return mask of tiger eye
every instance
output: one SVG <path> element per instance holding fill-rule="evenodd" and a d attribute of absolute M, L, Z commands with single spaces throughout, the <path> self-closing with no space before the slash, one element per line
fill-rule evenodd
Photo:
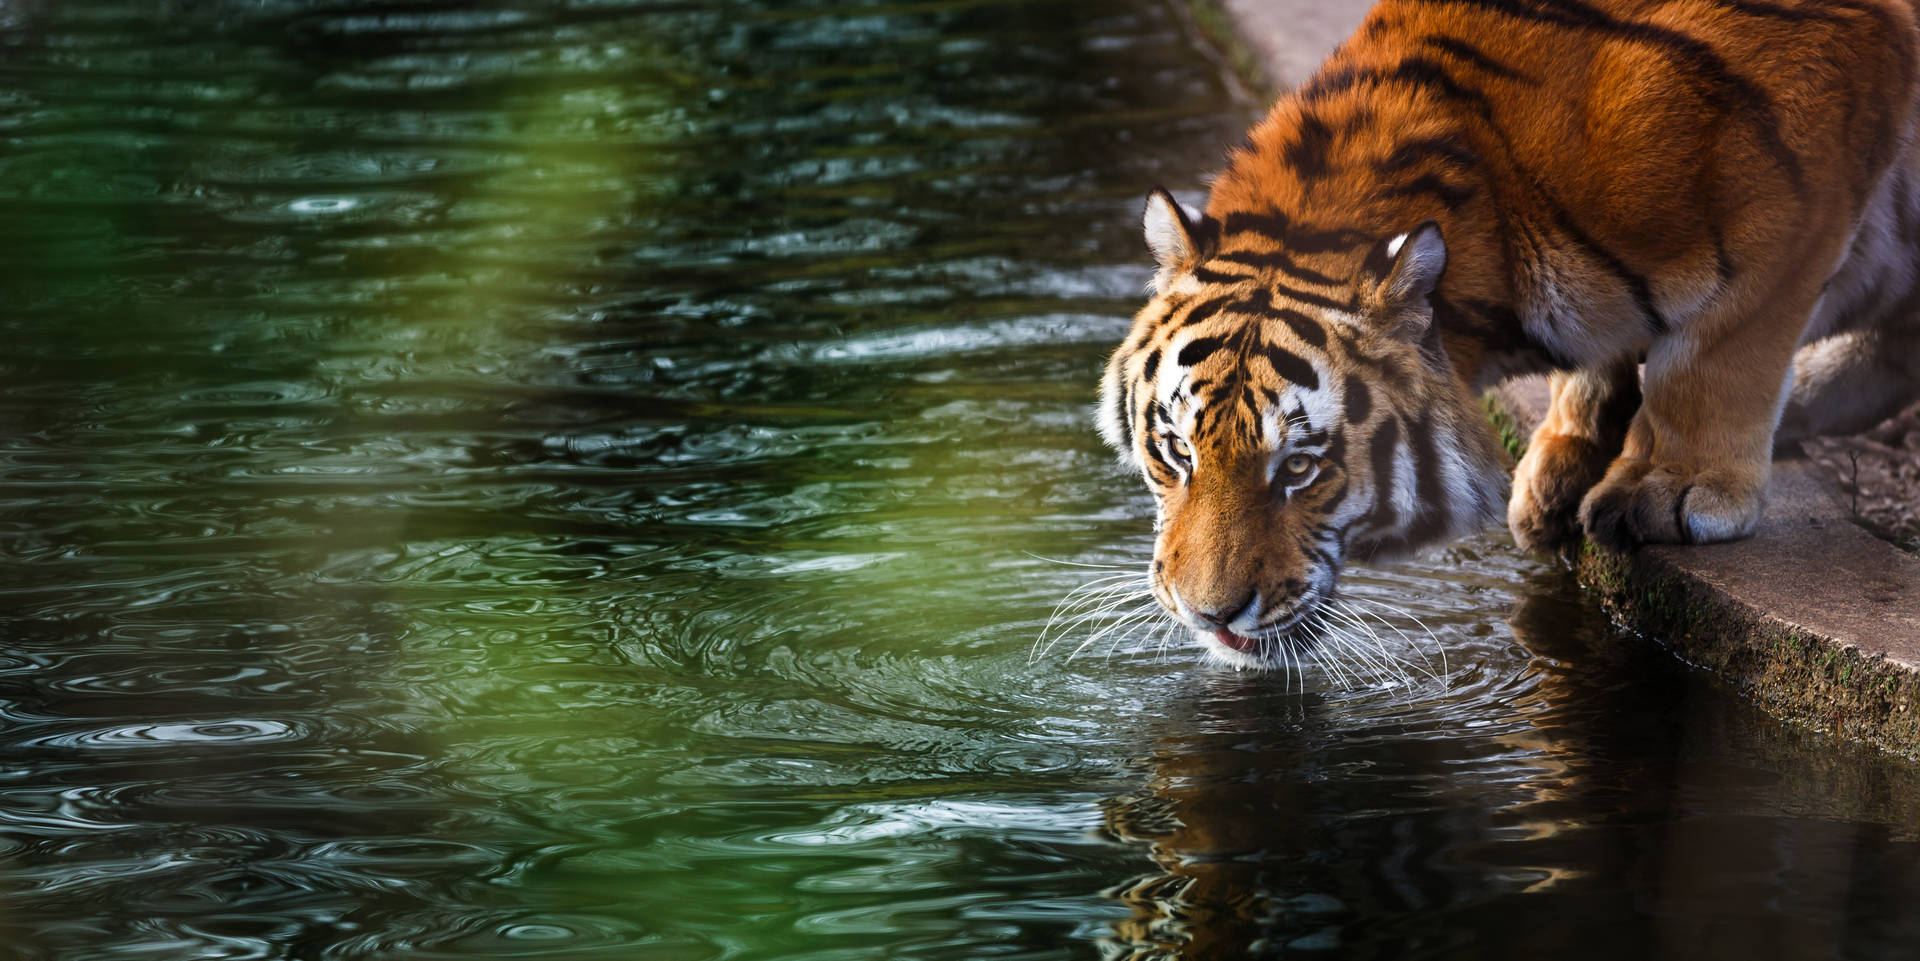
<path fill-rule="evenodd" d="M 1175 436 L 1170 438 L 1170 445 L 1175 454 L 1184 459 L 1191 459 L 1191 450 L 1185 439 Z"/>
<path fill-rule="evenodd" d="M 1300 476 L 1309 472 L 1314 464 L 1314 459 L 1306 454 L 1297 453 L 1290 456 L 1283 461 L 1283 466 L 1287 473 L 1296 476 Z"/>

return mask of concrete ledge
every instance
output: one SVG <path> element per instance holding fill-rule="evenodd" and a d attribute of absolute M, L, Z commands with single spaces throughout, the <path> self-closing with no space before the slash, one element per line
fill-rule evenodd
<path fill-rule="evenodd" d="M 1920 559 L 1873 537 L 1857 526 L 1807 461 L 1778 461 L 1757 535 L 1736 543 L 1693 547 L 1652 547 L 1623 558 L 1585 548 L 1569 559 L 1582 582 L 1596 592 L 1619 622 L 1665 643 L 1682 658 L 1714 672 L 1778 714 L 1911 756 L 1920 756 Z M 1185 0 L 1195 21 L 1251 87 L 1282 90 L 1297 84 L 1360 22 L 1372 0 Z M 1546 410 L 1544 378 L 1518 380 L 1489 395 L 1489 413 L 1512 447 L 1522 442 Z"/>
<path fill-rule="evenodd" d="M 1920 560 L 1859 528 L 1811 461 L 1777 460 L 1761 521 L 1753 537 L 1724 545 L 1648 547 L 1624 558 L 1585 546 L 1570 559 L 1582 584 L 1597 592 L 1616 620 L 1667 645 L 1683 659 L 1717 674 L 1779 715 L 1911 756 L 1920 754 Z M 1525 432 L 1545 414 L 1546 389 L 1542 378 L 1527 378 L 1492 392 L 1489 405 Z"/>

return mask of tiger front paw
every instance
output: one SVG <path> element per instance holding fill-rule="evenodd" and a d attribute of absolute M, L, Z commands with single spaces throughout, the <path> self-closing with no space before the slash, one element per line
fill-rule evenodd
<path fill-rule="evenodd" d="M 1696 468 L 1622 457 L 1615 461 L 1602 480 L 1589 491 L 1580 506 L 1579 521 L 1590 539 L 1603 549 L 1623 553 L 1645 543 L 1698 544 L 1738 539 L 1752 532 L 1758 518 L 1767 481 L 1767 465 L 1722 464 Z"/>
<path fill-rule="evenodd" d="M 1540 433 L 1534 436 L 1516 468 L 1508 510 L 1508 524 L 1516 540 L 1523 548 L 1533 551 L 1552 551 L 1577 540 L 1581 533 L 1579 511 L 1583 496 L 1602 478 L 1616 450 L 1608 451 L 1584 436 Z"/>

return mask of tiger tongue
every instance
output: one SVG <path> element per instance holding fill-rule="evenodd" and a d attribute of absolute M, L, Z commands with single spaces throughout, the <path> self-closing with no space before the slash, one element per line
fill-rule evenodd
<path fill-rule="evenodd" d="M 1223 629 L 1215 632 L 1215 638 L 1224 645 L 1236 651 L 1244 652 L 1254 645 L 1254 639 L 1241 636 Z"/>

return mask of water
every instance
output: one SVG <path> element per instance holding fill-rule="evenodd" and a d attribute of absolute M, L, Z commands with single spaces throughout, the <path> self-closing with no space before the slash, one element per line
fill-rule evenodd
<path fill-rule="evenodd" d="M 1191 199 L 1252 115 L 1165 6 L 1144 0 L 927 3 L 534 2 L 510 4 L 10 2 L 0 5 L 0 958 L 783 958 L 1911 958 L 1920 939 L 1920 781 L 1913 766 L 1772 721 L 1646 642 L 1615 633 L 1565 580 L 1491 536 L 1350 582 L 1357 598 L 1384 604 L 1383 642 L 1409 658 L 1447 653 L 1440 681 L 1391 690 L 1355 678 L 1236 675 L 1147 633 L 1029 660 L 1053 604 L 1098 572 L 1039 559 L 1138 566 L 1150 550 L 1146 493 L 1097 444 L 1088 410 L 1102 355 L 1123 329 L 1147 275 L 1134 218 L 1146 187 L 1163 182 Z"/>

